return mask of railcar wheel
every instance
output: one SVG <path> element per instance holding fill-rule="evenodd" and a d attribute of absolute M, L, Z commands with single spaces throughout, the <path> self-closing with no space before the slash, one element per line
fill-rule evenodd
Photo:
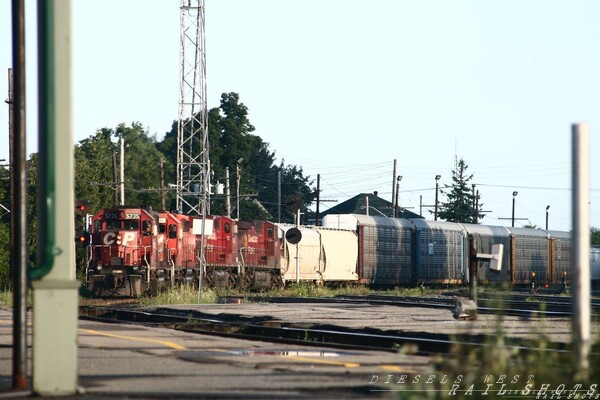
<path fill-rule="evenodd" d="M 272 273 L 272 278 L 271 280 L 272 284 L 272 288 L 276 290 L 284 290 L 285 288 L 285 284 L 282 279 L 281 275 L 280 275 L 276 273 Z"/>
<path fill-rule="evenodd" d="M 212 268 L 206 268 L 206 272 L 203 275 L 203 283 L 205 287 L 208 287 L 213 288 L 214 286 L 213 276 L 214 272 Z"/>
<path fill-rule="evenodd" d="M 238 288 L 239 281 L 238 276 L 234 273 L 230 271 L 229 273 L 228 271 L 228 287 L 233 288 Z"/>
<path fill-rule="evenodd" d="M 244 290 L 251 289 L 252 287 L 252 282 L 254 282 L 254 273 L 252 272 L 247 272 L 238 278 L 238 287 L 240 290 Z"/>

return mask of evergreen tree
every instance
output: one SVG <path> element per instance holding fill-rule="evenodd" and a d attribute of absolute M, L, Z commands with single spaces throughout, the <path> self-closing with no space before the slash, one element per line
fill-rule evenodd
<path fill-rule="evenodd" d="M 479 196 L 473 193 L 472 185 L 468 184 L 473 179 L 473 174 L 467 174 L 468 166 L 463 159 L 460 159 L 456 166 L 456 169 L 452 171 L 452 185 L 449 192 L 446 193 L 447 201 L 441 204 L 440 208 L 439 217 L 440 218 L 450 222 L 455 222 L 474 223 L 484 217 L 481 213 L 483 204 L 478 204 L 479 200 Z"/>

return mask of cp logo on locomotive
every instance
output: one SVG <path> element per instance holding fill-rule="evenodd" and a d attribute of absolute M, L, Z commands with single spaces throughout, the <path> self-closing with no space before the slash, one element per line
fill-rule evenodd
<path fill-rule="evenodd" d="M 126 232 L 119 236 L 117 232 L 107 232 L 103 238 L 103 244 L 108 246 L 115 244 L 115 241 L 119 245 L 127 246 L 131 242 L 135 242 L 136 236 L 136 232 Z"/>

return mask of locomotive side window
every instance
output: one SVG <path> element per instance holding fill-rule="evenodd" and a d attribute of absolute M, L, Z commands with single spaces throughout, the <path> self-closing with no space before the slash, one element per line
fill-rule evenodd
<path fill-rule="evenodd" d="M 268 229 L 267 227 L 267 237 L 269 238 L 273 238 L 273 234 L 274 234 L 273 228 L 269 227 Z"/>
<path fill-rule="evenodd" d="M 117 230 L 121 228 L 120 221 L 118 220 L 107 220 L 106 223 L 106 228 L 109 229 L 113 229 Z"/>
<path fill-rule="evenodd" d="M 138 230 L 139 228 L 139 221 L 135 220 L 125 220 L 124 223 L 124 229 L 127 230 Z"/>
<path fill-rule="evenodd" d="M 229 223 L 225 223 L 224 226 L 224 231 L 227 235 L 228 234 L 231 232 L 231 225 Z"/>
<path fill-rule="evenodd" d="M 172 238 L 177 238 L 177 225 L 173 224 L 172 223 L 169 227 L 169 238 L 174 239 Z"/>
<path fill-rule="evenodd" d="M 166 229 L 166 224 L 159 224 L 158 230 L 160 234 L 164 234 L 165 233 L 167 228 Z"/>
<path fill-rule="evenodd" d="M 152 226 L 151 222 L 146 220 L 142 222 L 142 227 L 144 235 L 150 235 L 151 233 Z"/>

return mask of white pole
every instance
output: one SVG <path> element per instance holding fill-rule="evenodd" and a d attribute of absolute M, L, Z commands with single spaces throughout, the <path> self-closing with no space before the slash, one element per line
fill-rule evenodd
<path fill-rule="evenodd" d="M 278 178 L 277 176 L 278 184 L 278 215 L 277 222 L 280 223 L 281 221 L 281 169 L 279 169 L 278 172 Z"/>
<path fill-rule="evenodd" d="M 237 218 L 239 221 L 240 215 L 240 168 L 239 161 L 236 166 L 236 208 Z"/>
<path fill-rule="evenodd" d="M 589 364 L 588 358 L 590 349 L 590 265 L 589 261 L 590 247 L 589 210 L 589 128 L 587 124 L 573 124 L 572 129 L 572 209 L 573 239 L 573 322 L 573 343 L 575 355 L 574 359 L 576 379 L 587 379 Z"/>
<path fill-rule="evenodd" d="M 229 219 L 231 216 L 231 200 L 230 181 L 229 168 L 227 167 L 225 168 L 226 178 L 226 214 Z"/>
<path fill-rule="evenodd" d="M 120 205 L 124 205 L 125 203 L 125 196 L 124 175 L 124 156 L 125 148 L 124 139 L 121 135 L 120 142 Z"/>

